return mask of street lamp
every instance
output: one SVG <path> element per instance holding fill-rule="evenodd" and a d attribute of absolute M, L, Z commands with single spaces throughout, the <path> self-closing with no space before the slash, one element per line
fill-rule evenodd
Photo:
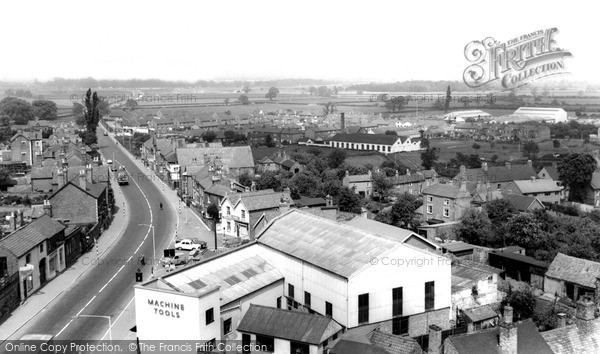
<path fill-rule="evenodd" d="M 138 226 L 146 226 L 152 229 L 153 250 L 153 258 L 152 263 L 153 265 L 156 259 L 155 252 L 156 247 L 155 246 L 155 233 L 154 226 L 149 224 L 138 224 Z"/>
<path fill-rule="evenodd" d="M 75 319 L 80 317 L 99 318 L 103 318 L 108 320 L 109 326 L 109 339 L 112 343 L 112 327 L 111 316 L 97 315 L 82 315 L 80 314 L 73 317 L 71 317 Z"/>

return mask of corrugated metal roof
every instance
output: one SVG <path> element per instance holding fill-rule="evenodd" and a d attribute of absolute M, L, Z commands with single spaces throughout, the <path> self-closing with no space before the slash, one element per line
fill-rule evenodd
<path fill-rule="evenodd" d="M 330 318 L 320 315 L 296 311 L 291 311 L 270 307 L 251 304 L 249 308 L 237 328 L 238 331 L 294 341 L 316 345 L 323 343 L 324 341 L 342 330 L 342 327 Z"/>
<path fill-rule="evenodd" d="M 284 277 L 275 267 L 260 256 L 260 246 L 254 244 L 248 247 L 239 248 L 220 257 L 213 258 L 162 278 L 179 291 L 186 293 L 194 293 L 208 287 L 219 285 L 221 292 L 221 305 L 225 305 L 277 281 Z"/>
<path fill-rule="evenodd" d="M 376 235 L 370 232 L 294 209 L 276 219 L 262 232 L 258 238 L 259 243 L 275 249 L 339 275 L 343 277 L 348 278 L 358 271 L 369 265 L 373 257 L 379 257 L 400 247 L 409 247 L 396 241 Z"/>

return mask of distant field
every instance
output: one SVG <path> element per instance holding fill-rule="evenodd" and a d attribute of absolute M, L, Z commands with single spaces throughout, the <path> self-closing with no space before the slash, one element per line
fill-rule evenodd
<path fill-rule="evenodd" d="M 370 165 L 374 167 L 374 168 L 378 168 L 383 162 L 387 160 L 386 158 L 380 155 L 368 155 L 364 156 L 348 156 L 345 161 L 348 164 L 354 166 L 365 166 Z"/>

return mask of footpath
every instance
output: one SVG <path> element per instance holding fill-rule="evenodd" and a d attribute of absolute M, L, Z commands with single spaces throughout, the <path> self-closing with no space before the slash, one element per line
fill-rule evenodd
<path fill-rule="evenodd" d="M 96 247 L 81 256 L 76 263 L 66 269 L 59 275 L 51 280 L 43 287 L 23 301 L 19 307 L 13 311 L 11 315 L 0 326 L 0 341 L 4 341 L 10 339 L 20 339 L 11 337 L 28 323 L 32 319 L 42 311 L 48 307 L 62 294 L 70 289 L 96 262 L 89 261 L 92 259 L 98 259 L 111 248 L 115 241 L 121 237 L 129 218 L 127 210 L 129 209 L 120 188 L 113 186 L 115 202 L 115 206 L 119 206 L 117 213 L 113 215 L 113 219 L 110 225 L 101 235 L 98 240 Z M 125 210 L 121 206 L 126 205 Z"/>

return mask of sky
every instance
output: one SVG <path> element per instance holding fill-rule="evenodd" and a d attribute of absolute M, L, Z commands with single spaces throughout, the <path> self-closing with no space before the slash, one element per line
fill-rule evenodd
<path fill-rule="evenodd" d="M 0 67 L 0 81 L 64 78 L 128 79 L 201 80 L 247 80 L 285 78 L 309 78 L 355 82 L 421 80 L 462 80 L 463 71 L 469 64 L 464 55 L 464 46 L 471 41 L 491 37 L 501 42 L 541 29 L 556 27 L 560 31 L 555 37 L 560 47 L 570 50 L 574 56 L 566 60 L 566 69 L 572 73 L 567 79 L 600 82 L 600 71 L 597 66 L 600 48 L 595 42 L 596 10 L 591 4 L 577 1 L 506 1 L 496 2 L 470 1 L 312 1 L 100 1 L 88 2 L 10 1 L 2 4 Z"/>

